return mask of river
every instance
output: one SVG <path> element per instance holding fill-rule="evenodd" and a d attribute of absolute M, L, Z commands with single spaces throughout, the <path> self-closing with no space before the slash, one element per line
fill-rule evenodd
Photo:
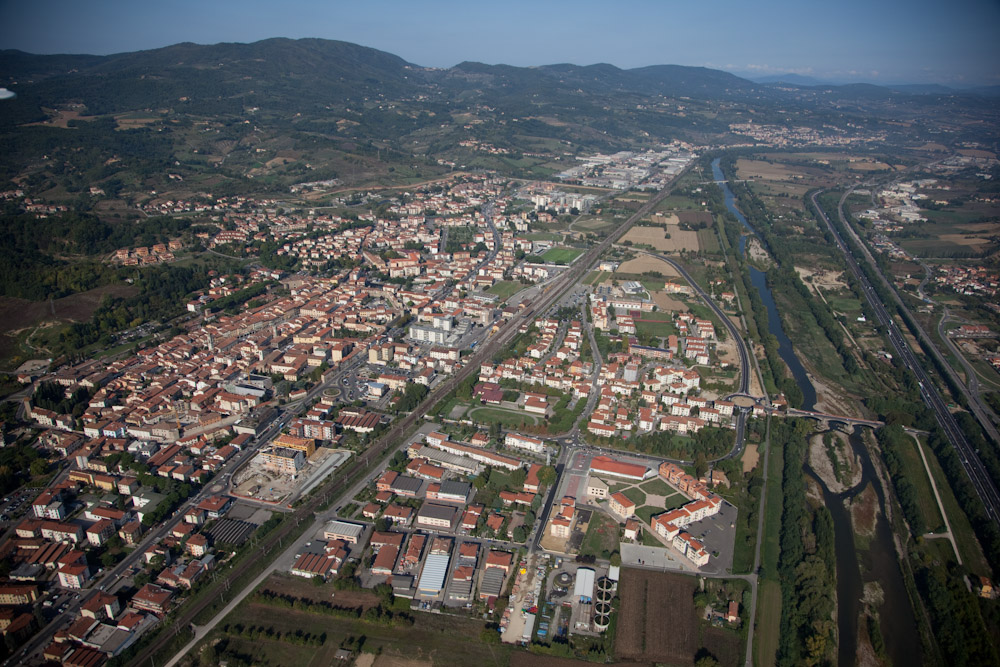
<path fill-rule="evenodd" d="M 799 359 L 795 353 L 791 342 L 783 328 L 779 313 L 766 279 L 766 274 L 749 264 L 751 282 L 758 291 L 767 311 L 769 332 L 777 338 L 779 355 L 791 371 L 793 377 L 803 396 L 801 408 L 805 410 L 813 410 L 816 402 L 816 391 Z M 748 231 L 760 240 L 760 236 L 735 205 L 735 198 L 720 167 L 720 159 L 716 158 L 711 164 L 714 179 L 723 190 L 725 206 L 741 223 Z M 746 252 L 746 235 L 741 235 L 738 249 L 743 256 Z"/>
<path fill-rule="evenodd" d="M 831 513 L 835 534 L 838 646 L 838 667 L 855 667 L 857 660 L 858 619 L 861 608 L 865 581 L 878 581 L 885 595 L 879 611 L 880 625 L 887 652 L 894 665 L 913 665 L 921 663 L 921 643 L 912 609 L 897 558 L 891 526 L 886 518 L 884 493 L 867 450 L 860 436 L 855 431 L 850 438 L 851 449 L 862 463 L 862 477 L 858 484 L 839 494 L 831 492 L 807 463 L 803 471 L 817 482 L 822 492 L 824 503 Z M 776 304 L 766 280 L 766 274 L 751 265 L 749 269 L 752 283 L 758 291 L 767 309 L 769 332 L 778 339 L 779 355 L 788 366 L 803 395 L 802 409 L 813 410 L 816 402 L 816 391 L 784 331 Z M 854 541 L 854 527 L 846 503 L 862 492 L 870 483 L 875 490 L 881 510 L 867 552 L 859 552 Z M 720 158 L 712 161 L 713 178 L 723 190 L 725 206 L 752 235 L 761 238 L 735 205 L 735 198 L 720 167 Z M 747 235 L 741 235 L 738 250 L 745 256 Z M 862 575 L 862 562 L 866 574 Z"/>
<path fill-rule="evenodd" d="M 886 517 L 885 506 L 886 500 L 869 454 L 856 429 L 849 437 L 852 453 L 861 461 L 862 473 L 860 480 L 855 486 L 840 493 L 833 493 L 806 462 L 804 470 L 820 487 L 825 505 L 829 510 L 834 524 L 837 587 L 838 667 L 856 667 L 858 622 L 865 582 L 877 582 L 883 591 L 883 602 L 879 610 L 880 626 L 887 653 L 894 665 L 922 665 L 921 642 L 894 546 L 892 529 Z M 867 550 L 859 552 L 855 546 L 853 525 L 848 507 L 849 502 L 864 491 L 870 483 L 877 495 L 879 511 L 874 532 Z"/>

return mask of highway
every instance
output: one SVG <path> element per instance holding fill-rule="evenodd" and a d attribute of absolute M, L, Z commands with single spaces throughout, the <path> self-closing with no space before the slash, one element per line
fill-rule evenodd
<path fill-rule="evenodd" d="M 989 516 L 994 523 L 1000 524 L 1000 495 L 991 477 L 957 423 L 941 395 L 917 358 L 874 289 L 841 235 L 831 222 L 816 200 L 820 190 L 810 195 L 813 205 L 827 227 L 842 252 L 850 270 L 864 290 L 865 297 L 875 314 L 878 322 L 886 331 L 891 344 L 906 367 L 917 377 L 924 402 L 934 413 L 937 421 L 954 447 Z M 863 243 L 851 230 L 843 215 L 843 204 L 854 188 L 844 193 L 838 205 L 838 211 L 841 223 L 846 231 L 852 234 L 859 247 L 864 249 Z M 895 295 L 895 290 L 881 273 L 870 254 L 866 253 L 869 264 L 880 278 L 884 286 Z"/>

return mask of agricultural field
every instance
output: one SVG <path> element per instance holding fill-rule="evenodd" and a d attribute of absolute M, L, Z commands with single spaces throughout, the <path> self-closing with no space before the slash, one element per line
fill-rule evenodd
<path fill-rule="evenodd" d="M 449 615 L 413 613 L 414 623 L 390 625 L 351 618 L 316 614 L 305 611 L 274 607 L 244 600 L 220 625 L 192 655 L 199 655 L 210 645 L 221 647 L 251 664 L 296 665 L 329 665 L 334 663 L 334 654 L 342 642 L 360 637 L 365 651 L 387 657 L 421 661 L 425 666 L 480 665 L 507 664 L 511 647 L 500 645 L 488 645 L 479 640 L 484 626 L 482 622 Z M 295 634 L 296 630 L 316 636 L 325 634 L 325 641 L 318 645 L 304 645 L 268 639 L 250 639 L 238 636 L 233 629 L 239 626 L 268 628 L 274 632 Z M 388 661 L 380 664 L 397 665 L 411 665 L 415 663 Z M 226 654 L 215 656 L 224 660 Z M 220 638 L 224 644 L 216 644 Z M 335 594 L 339 599 L 342 591 Z"/>
<path fill-rule="evenodd" d="M 615 274 L 642 274 L 648 272 L 657 272 L 666 277 L 679 277 L 679 273 L 669 263 L 657 258 L 644 255 L 640 256 L 622 263 L 618 268 Z M 644 228 L 647 229 L 659 229 L 657 228 Z"/>
<path fill-rule="evenodd" d="M 682 230 L 678 227 L 670 226 L 667 231 L 660 227 L 634 227 L 621 239 L 621 243 L 630 242 L 635 245 L 648 245 L 661 252 L 679 252 L 683 250 L 697 252 L 700 248 L 698 232 L 691 230 Z M 671 238 L 665 237 L 668 232 Z"/>
<path fill-rule="evenodd" d="M 551 262 L 557 264 L 569 264 L 584 252 L 580 249 L 561 247 L 549 249 L 541 257 L 547 262 Z"/>
<path fill-rule="evenodd" d="M 683 575 L 624 568 L 621 573 L 619 589 L 620 606 L 615 641 L 616 655 L 618 659 L 667 663 L 673 665 L 692 665 L 698 649 L 698 628 L 693 598 L 697 585 L 697 579 Z M 664 622 L 669 618 L 669 631 L 665 631 Z"/>
<path fill-rule="evenodd" d="M 657 291 L 650 294 L 651 299 L 661 311 L 674 312 L 686 312 L 688 308 L 687 304 L 680 300 L 664 292 Z"/>
<path fill-rule="evenodd" d="M 803 172 L 783 164 L 767 162 L 762 160 L 755 160 L 740 158 L 736 162 L 738 179 L 776 181 L 797 180 L 804 178 Z"/>
<path fill-rule="evenodd" d="M 615 639 L 616 658 L 625 660 L 644 661 L 674 665 L 694 665 L 697 655 L 710 654 L 724 667 L 736 667 L 743 664 L 743 639 L 740 633 L 731 629 L 711 626 L 698 618 L 693 596 L 698 589 L 697 578 L 674 573 L 656 572 L 627 568 L 622 570 L 618 594 L 621 601 Z M 742 587 L 737 581 L 737 591 Z"/>
<path fill-rule="evenodd" d="M 74 294 L 49 302 L 33 301 L 12 297 L 0 297 L 0 365 L 0 369 L 13 370 L 28 357 L 50 357 L 42 346 L 44 336 L 29 336 L 27 340 L 19 340 L 18 334 L 48 322 L 53 322 L 54 329 L 50 333 L 60 330 L 65 323 L 87 321 L 97 309 L 105 296 L 124 298 L 137 294 L 139 288 L 127 285 L 109 285 Z"/>

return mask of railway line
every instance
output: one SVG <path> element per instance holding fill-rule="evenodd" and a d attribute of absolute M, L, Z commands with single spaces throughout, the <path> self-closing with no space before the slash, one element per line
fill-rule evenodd
<path fill-rule="evenodd" d="M 379 459 L 391 449 L 401 445 L 404 437 L 434 406 L 509 342 L 524 324 L 556 303 L 593 265 L 601 255 L 642 217 L 649 214 L 671 191 L 672 185 L 686 170 L 677 175 L 671 185 L 662 189 L 602 241 L 591 248 L 553 281 L 537 299 L 518 316 L 510 320 L 471 356 L 464 366 L 430 392 L 412 412 L 398 421 L 363 453 L 358 454 L 342 472 L 329 480 L 310 496 L 276 529 L 263 538 L 258 547 L 259 555 L 242 561 L 213 584 L 215 590 L 229 590 L 231 586 L 263 561 L 269 561 L 279 555 L 287 538 L 300 527 L 302 520 L 312 521 L 316 512 L 331 502 L 336 491 L 346 489 L 346 481 L 366 472 L 371 464 Z M 170 628 L 166 628 L 129 662 L 130 667 L 145 665 L 159 652 L 165 648 L 183 628 L 189 627 L 201 612 L 217 601 L 217 596 L 207 594 L 181 607 Z"/>

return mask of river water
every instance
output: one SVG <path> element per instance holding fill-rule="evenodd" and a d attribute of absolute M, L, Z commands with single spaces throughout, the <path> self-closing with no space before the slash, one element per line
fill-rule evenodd
<path fill-rule="evenodd" d="M 817 482 L 822 492 L 824 503 L 830 511 L 834 523 L 837 584 L 838 667 L 855 667 L 857 663 L 858 620 L 861 609 L 865 581 L 878 581 L 885 597 L 879 611 L 880 625 L 887 652 L 894 665 L 921 665 L 921 643 L 912 609 L 897 559 L 892 530 L 886 517 L 884 493 L 865 445 L 858 433 L 852 433 L 850 440 L 851 448 L 862 464 L 862 477 L 858 484 L 840 494 L 831 492 L 807 463 L 803 471 Z M 758 291 L 767 310 L 769 332 L 778 339 L 779 355 L 788 366 L 803 396 L 802 409 L 814 410 L 817 393 L 783 329 L 778 310 L 763 272 L 749 265 L 751 282 Z M 870 483 L 877 494 L 880 511 L 868 551 L 859 553 L 855 545 L 853 524 L 846 503 L 862 492 Z M 713 178 L 723 190 L 725 206 L 752 235 L 761 238 L 735 205 L 735 198 L 720 167 L 720 158 L 712 161 Z M 738 250 L 745 256 L 747 235 L 741 235 Z M 862 562 L 867 575 L 862 575 Z"/>
<path fill-rule="evenodd" d="M 791 342 L 783 328 L 779 313 L 766 279 L 766 274 L 749 264 L 751 282 L 758 291 L 767 311 L 769 332 L 777 338 L 779 355 L 788 367 L 803 396 L 801 408 L 805 410 L 813 410 L 816 402 L 816 392 L 804 368 L 795 353 Z M 720 159 L 716 158 L 711 165 L 714 179 L 723 190 L 725 206 L 741 223 L 749 232 L 759 239 L 760 237 L 735 205 L 735 198 L 727 183 L 720 167 Z M 740 254 L 746 255 L 746 235 L 741 235 L 739 245 Z"/>
<path fill-rule="evenodd" d="M 862 474 L 859 482 L 851 488 L 839 493 L 833 493 L 807 463 L 803 469 L 820 487 L 825 505 L 829 510 L 834 524 L 837 587 L 838 667 L 856 667 L 858 622 L 865 582 L 877 582 L 883 591 L 883 602 L 879 610 L 880 625 L 886 649 L 893 665 L 921 665 L 921 643 L 912 609 L 897 558 L 891 526 L 886 518 L 884 493 L 867 449 L 856 430 L 849 437 L 852 452 L 861 462 Z M 867 551 L 858 552 L 848 503 L 867 488 L 870 483 L 876 494 L 880 511 Z M 862 563 L 866 572 L 862 576 Z"/>

